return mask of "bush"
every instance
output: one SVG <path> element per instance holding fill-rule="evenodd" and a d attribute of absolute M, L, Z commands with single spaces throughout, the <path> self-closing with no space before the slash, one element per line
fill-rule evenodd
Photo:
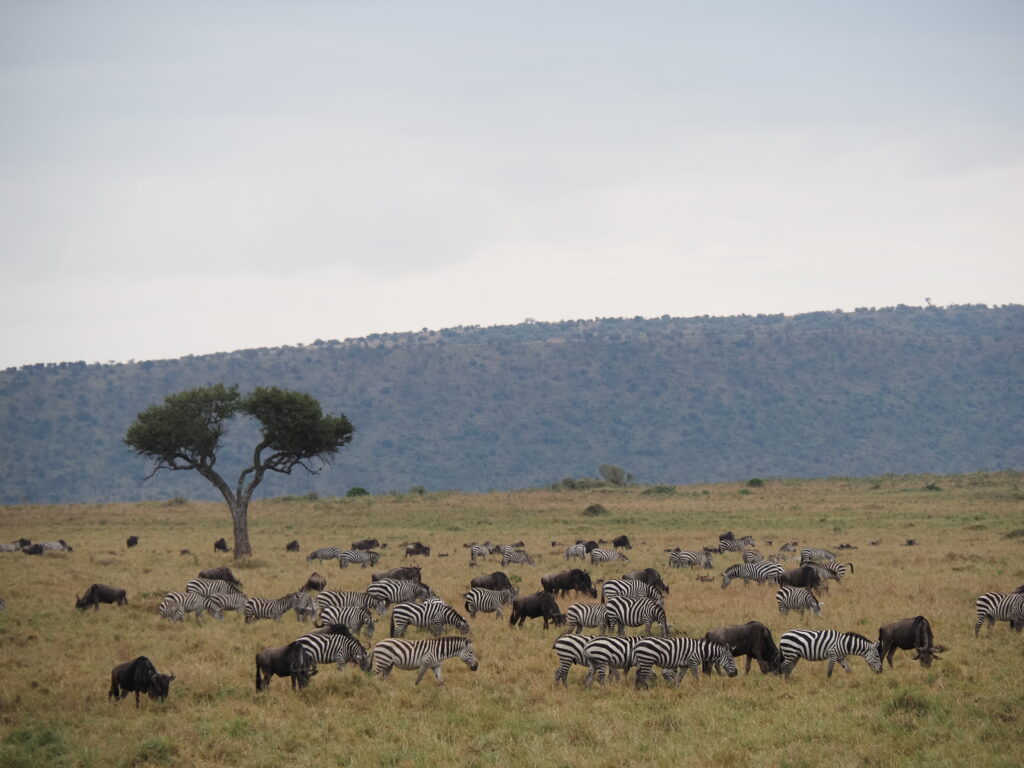
<path fill-rule="evenodd" d="M 423 495 L 427 492 L 424 486 L 420 485 L 417 485 L 410 488 L 408 492 L 411 494 Z"/>
<path fill-rule="evenodd" d="M 593 478 L 577 478 L 567 477 L 551 486 L 551 490 L 590 490 L 607 487 L 608 483 L 604 481 Z"/>
<path fill-rule="evenodd" d="M 641 495 L 650 496 L 664 496 L 675 495 L 677 492 L 675 486 L 661 485 L 656 485 L 644 490 Z"/>
<path fill-rule="evenodd" d="M 599 516 L 608 514 L 608 510 L 601 504 L 593 504 L 584 509 L 581 515 L 588 516 Z"/>
<path fill-rule="evenodd" d="M 764 486 L 764 481 L 759 478 L 752 478 L 747 481 L 747 486 L 754 488 L 759 488 Z"/>
<path fill-rule="evenodd" d="M 370 495 L 368 491 L 364 488 L 360 487 L 353 487 L 349 489 L 346 495 L 349 498 L 353 498 L 357 497 Z"/>

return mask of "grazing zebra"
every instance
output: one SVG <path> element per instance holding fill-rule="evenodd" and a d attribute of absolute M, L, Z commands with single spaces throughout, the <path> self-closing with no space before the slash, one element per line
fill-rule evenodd
<path fill-rule="evenodd" d="M 584 627 L 599 628 L 602 634 L 606 632 L 608 627 L 607 616 L 607 605 L 603 603 L 576 603 L 569 606 L 566 612 L 567 626 L 567 632 L 571 634 L 578 634 Z"/>
<path fill-rule="evenodd" d="M 182 622 L 187 613 L 193 613 L 197 623 L 201 623 L 201 614 L 207 607 L 207 599 L 194 593 L 169 592 L 163 599 L 158 607 L 158 614 L 163 618 L 173 621 Z"/>
<path fill-rule="evenodd" d="M 611 579 L 604 582 L 602 586 L 602 602 L 607 603 L 611 598 L 616 597 L 632 598 L 637 597 L 646 597 L 660 604 L 664 604 L 664 597 L 658 589 L 642 581 L 627 579 Z"/>
<path fill-rule="evenodd" d="M 1024 626 L 1024 593 L 997 593 L 993 592 L 981 595 L 976 601 L 977 621 L 975 628 L 975 635 L 978 636 L 982 624 L 987 620 L 990 626 L 994 625 L 995 621 L 1008 621 L 1013 629 L 1020 632 Z"/>
<path fill-rule="evenodd" d="M 787 542 L 779 548 L 779 553 L 785 553 L 794 552 L 796 549 L 797 542 Z"/>
<path fill-rule="evenodd" d="M 33 546 L 41 548 L 42 551 L 57 551 L 72 552 L 73 548 L 62 539 L 55 541 L 40 542 Z"/>
<path fill-rule="evenodd" d="M 637 689 L 646 688 L 653 677 L 653 666 L 662 667 L 664 678 L 669 679 L 675 677 L 677 685 L 681 683 L 687 669 L 691 671 L 695 679 L 699 679 L 699 669 L 706 663 L 724 669 L 730 677 L 735 677 L 738 673 L 734 658 L 728 645 L 690 638 L 644 638 L 634 649 L 634 658 L 636 666 L 635 685 Z"/>
<path fill-rule="evenodd" d="M 803 587 L 781 586 L 776 594 L 776 600 L 781 614 L 786 615 L 790 609 L 799 610 L 802 614 L 809 609 L 815 616 L 820 616 L 823 604 L 818 601 L 810 591 Z"/>
<path fill-rule="evenodd" d="M 343 551 L 340 547 L 324 547 L 314 551 L 307 555 L 307 562 L 310 562 L 315 559 L 323 563 L 323 561 L 333 559 L 340 559 L 342 555 Z"/>
<path fill-rule="evenodd" d="M 31 544 L 30 540 L 22 538 L 23 539 L 16 540 L 6 544 L 0 544 L 0 552 L 16 552 L 20 551 Z"/>
<path fill-rule="evenodd" d="M 810 561 L 819 560 L 836 561 L 836 555 L 830 551 L 818 548 L 810 547 L 801 550 L 800 557 L 800 564 L 802 565 Z"/>
<path fill-rule="evenodd" d="M 465 602 L 465 609 L 469 614 L 471 618 L 475 618 L 477 613 L 495 613 L 495 619 L 502 619 L 502 607 L 512 602 L 518 594 L 518 590 L 512 589 L 497 590 L 475 587 L 469 590 L 464 596 Z"/>
<path fill-rule="evenodd" d="M 439 684 L 444 685 L 441 673 L 441 664 L 444 659 L 458 657 L 474 672 L 478 669 L 478 661 L 471 640 L 465 637 L 447 636 L 416 641 L 392 638 L 380 641 L 373 647 L 373 672 L 386 679 L 393 667 L 408 670 L 419 669 L 415 684 L 419 684 L 428 669 L 432 669 Z"/>
<path fill-rule="evenodd" d="M 493 545 L 488 541 L 481 545 L 475 544 L 470 545 L 470 553 L 471 563 L 474 563 L 479 558 L 486 560 L 488 556 L 500 548 L 496 545 Z"/>
<path fill-rule="evenodd" d="M 850 668 L 845 660 L 848 655 L 859 655 L 864 657 L 869 667 L 877 673 L 882 672 L 882 667 L 877 644 L 856 633 L 843 633 L 833 630 L 792 630 L 781 635 L 779 646 L 783 658 L 782 671 L 787 680 L 800 658 L 804 658 L 810 661 L 819 661 L 828 660 L 827 678 L 831 676 L 835 663 L 839 663 L 845 671 L 850 672 Z"/>
<path fill-rule="evenodd" d="M 589 667 L 584 651 L 586 647 L 595 637 L 569 633 L 563 635 L 556 639 L 552 647 L 560 662 L 555 673 L 555 684 L 561 682 L 563 686 L 567 688 L 567 677 L 572 664 Z M 617 670 L 613 670 L 613 677 L 618 678 Z"/>
<path fill-rule="evenodd" d="M 501 566 L 504 566 L 510 563 L 517 563 L 522 564 L 535 565 L 534 561 L 526 551 L 521 549 L 513 549 L 511 546 L 503 545 L 499 548 L 502 554 Z"/>
<path fill-rule="evenodd" d="M 375 623 L 370 612 L 366 609 L 355 605 L 340 606 L 336 605 L 328 605 L 321 610 L 315 625 L 319 627 L 328 626 L 336 624 L 344 624 L 353 635 L 357 635 L 361 629 L 365 628 L 367 637 L 371 639 L 375 631 Z"/>
<path fill-rule="evenodd" d="M 768 582 L 777 583 L 779 579 L 786 571 L 781 566 L 775 563 L 765 562 L 733 565 L 724 571 L 723 576 L 722 588 L 725 589 L 733 579 L 742 579 L 746 587 L 751 580 L 756 581 L 759 585 Z"/>
<path fill-rule="evenodd" d="M 595 673 L 600 684 L 604 684 L 605 670 L 623 669 L 624 675 L 634 663 L 634 650 L 637 644 L 646 638 L 639 636 L 629 636 L 625 637 L 611 636 L 602 636 L 591 639 L 583 651 L 585 660 L 590 668 L 585 681 L 586 687 L 591 687 Z"/>
<path fill-rule="evenodd" d="M 206 608 L 210 615 L 219 620 L 223 620 L 224 616 L 224 611 L 243 611 L 246 602 L 248 598 L 245 594 L 238 592 L 231 592 L 229 593 L 221 593 L 210 595 L 206 600 Z"/>
<path fill-rule="evenodd" d="M 753 564 L 765 561 L 765 559 L 761 552 L 757 550 L 742 550 L 742 562 L 746 564 Z"/>
<path fill-rule="evenodd" d="M 567 548 L 564 555 L 564 560 L 577 559 L 585 560 L 587 554 L 585 545 L 582 543 L 578 543 Z"/>
<path fill-rule="evenodd" d="M 343 670 L 346 663 L 357 664 L 364 673 L 370 669 L 370 659 L 365 648 L 355 638 L 344 624 L 333 624 L 318 632 L 308 633 L 298 638 L 295 642 L 300 643 L 313 660 L 319 664 L 337 663 L 339 670 Z"/>
<path fill-rule="evenodd" d="M 470 629 L 468 622 L 449 605 L 440 599 L 430 599 L 423 603 L 400 603 L 395 605 L 392 612 L 390 632 L 392 637 L 403 637 L 409 625 L 426 628 L 436 637 L 441 635 L 446 625 L 452 626 L 455 630 L 464 635 L 469 633 Z"/>
<path fill-rule="evenodd" d="M 670 553 L 669 560 L 669 566 L 678 568 L 699 566 L 703 569 L 711 569 L 713 566 L 711 555 L 706 552 L 684 551 L 678 551 Z"/>
<path fill-rule="evenodd" d="M 814 569 L 821 579 L 821 587 L 824 591 L 828 591 L 827 581 L 832 580 L 841 581 L 842 577 L 846 575 L 847 571 L 853 573 L 853 563 L 842 563 L 835 561 L 826 560 L 824 561 L 809 561 L 803 564 Z"/>
<path fill-rule="evenodd" d="M 669 631 L 664 605 L 647 598 L 625 598 L 617 597 L 609 600 L 606 605 L 606 621 L 609 632 L 617 630 L 619 637 L 624 635 L 626 626 L 635 627 L 644 626 L 646 635 L 652 635 L 651 623 L 657 623 L 661 625 L 662 637 L 669 637 Z"/>
<path fill-rule="evenodd" d="M 618 560 L 629 561 L 628 557 L 616 550 L 611 551 L 600 548 L 594 548 L 590 553 L 592 565 L 604 562 L 609 562 Z"/>
<path fill-rule="evenodd" d="M 384 602 L 385 606 L 392 604 L 422 600 L 432 597 L 434 593 L 427 585 L 411 581 L 391 579 L 383 579 L 372 583 L 367 588 L 367 593 L 373 597 Z"/>
<path fill-rule="evenodd" d="M 318 594 L 315 600 L 316 606 L 321 612 L 330 606 L 355 606 L 370 610 L 375 610 L 380 617 L 386 613 L 387 604 L 384 600 L 364 592 L 354 592 L 334 590 L 325 590 Z"/>
<path fill-rule="evenodd" d="M 203 597 L 211 597 L 217 594 L 240 594 L 241 590 L 229 582 L 218 579 L 195 578 L 188 581 L 185 588 L 186 593 L 192 593 L 197 594 Z"/>
<path fill-rule="evenodd" d="M 295 609 L 297 620 L 301 621 L 316 614 L 316 608 L 308 593 L 299 591 L 284 596 L 276 600 L 256 597 L 251 597 L 246 600 L 243 610 L 246 625 L 261 619 L 272 619 L 277 621 L 289 610 Z"/>
<path fill-rule="evenodd" d="M 756 546 L 752 536 L 747 535 L 741 538 L 720 539 L 718 548 L 720 553 L 731 552 L 742 552 L 747 546 L 752 547 Z"/>
<path fill-rule="evenodd" d="M 372 566 L 376 564 L 380 557 L 378 552 L 366 550 L 349 550 L 341 552 L 338 558 L 340 567 L 345 568 L 350 564 L 360 564 L 364 569 L 368 565 Z"/>

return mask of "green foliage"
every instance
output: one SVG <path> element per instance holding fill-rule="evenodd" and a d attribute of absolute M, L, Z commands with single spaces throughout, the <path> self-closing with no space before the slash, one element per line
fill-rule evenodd
<path fill-rule="evenodd" d="M 370 495 L 368 491 L 364 488 L 360 487 L 351 487 L 346 494 L 346 497 L 353 498 Z"/>
<path fill-rule="evenodd" d="M 351 441 L 354 429 L 350 421 L 343 415 L 335 417 L 324 414 L 318 401 L 308 394 L 284 390 L 277 387 L 258 387 L 241 403 L 240 410 L 256 419 L 260 424 L 260 429 L 267 447 L 278 454 L 303 460 L 313 458 L 328 462 L 337 451 Z"/>
<path fill-rule="evenodd" d="M 760 488 L 764 486 L 764 481 L 759 478 L 752 478 L 747 481 L 747 486 L 754 488 Z"/>
<path fill-rule="evenodd" d="M 642 493 L 642 495 L 649 496 L 667 496 L 676 495 L 677 491 L 676 487 L 667 485 L 656 485 L 646 489 Z"/>
<path fill-rule="evenodd" d="M 608 510 L 601 504 L 596 503 L 587 507 L 581 514 L 584 516 L 592 517 L 605 515 L 609 514 Z"/>
<path fill-rule="evenodd" d="M 551 490 L 590 490 L 607 487 L 608 483 L 604 481 L 593 478 L 578 478 L 566 477 L 551 486 Z"/>
<path fill-rule="evenodd" d="M 633 476 L 620 467 L 608 464 L 603 464 L 598 469 L 599 474 L 609 483 L 615 486 L 624 487 L 632 483 L 634 479 Z"/>
<path fill-rule="evenodd" d="M 924 486 L 924 490 L 933 491 L 940 491 L 943 489 L 934 482 L 930 482 Z"/>

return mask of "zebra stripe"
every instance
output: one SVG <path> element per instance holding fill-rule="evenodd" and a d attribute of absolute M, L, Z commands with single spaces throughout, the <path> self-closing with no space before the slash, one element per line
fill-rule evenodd
<path fill-rule="evenodd" d="M 439 599 L 435 599 L 420 603 L 404 603 L 396 604 L 392 612 L 390 633 L 392 637 L 403 637 L 409 625 L 426 628 L 436 637 L 441 635 L 446 625 L 449 625 L 462 634 L 468 634 L 470 627 L 466 619 L 456 612 L 451 606 Z"/>
<path fill-rule="evenodd" d="M 634 627 L 645 626 L 645 635 L 650 636 L 652 632 L 651 625 L 656 622 L 662 626 L 662 637 L 669 637 L 669 629 L 664 605 L 644 597 L 638 598 L 626 598 L 616 597 L 608 601 L 606 605 L 606 620 L 609 631 L 615 631 L 616 627 L 618 636 L 624 636 L 626 626 Z"/>
<path fill-rule="evenodd" d="M 567 677 L 572 664 L 589 667 L 585 654 L 585 647 L 596 637 L 576 634 L 564 634 L 555 640 L 552 648 L 559 660 L 559 664 L 555 673 L 555 684 L 561 682 L 563 686 L 567 688 Z M 613 670 L 613 674 L 617 679 L 618 675 L 617 670 Z"/>
<path fill-rule="evenodd" d="M 188 581 L 185 588 L 186 593 L 192 593 L 197 594 L 203 597 L 210 597 L 216 594 L 240 594 L 241 590 L 237 587 L 225 581 L 217 579 L 210 579 L 196 578 Z"/>
<path fill-rule="evenodd" d="M 187 613 L 194 613 L 197 624 L 201 622 L 201 614 L 207 606 L 207 599 L 194 593 L 169 592 L 163 599 L 157 609 L 159 615 L 163 618 L 173 621 L 182 622 Z"/>
<path fill-rule="evenodd" d="M 1024 626 L 1024 593 L 997 593 L 993 592 L 980 595 L 976 601 L 977 621 L 975 627 L 975 635 L 978 636 L 982 624 L 987 620 L 990 627 L 994 625 L 995 621 L 1008 621 L 1013 629 L 1020 632 Z"/>
<path fill-rule="evenodd" d="M 219 593 L 211 595 L 206 599 L 206 609 L 215 619 L 222 620 L 224 611 L 243 611 L 246 602 L 248 598 L 245 594 L 238 592 L 232 592 L 230 593 Z"/>
<path fill-rule="evenodd" d="M 604 582 L 602 586 L 602 602 L 607 603 L 611 598 L 618 597 L 631 598 L 646 597 L 660 604 L 664 604 L 664 597 L 658 589 L 639 580 L 611 579 Z"/>
<path fill-rule="evenodd" d="M 801 565 L 813 560 L 819 560 L 836 561 L 836 555 L 830 551 L 818 548 L 810 547 L 801 550 L 800 557 L 800 561 Z"/>
<path fill-rule="evenodd" d="M 496 620 L 502 618 L 502 606 L 511 603 L 518 594 L 518 590 L 493 590 L 479 587 L 470 589 L 464 596 L 465 602 L 465 609 L 469 614 L 471 618 L 475 618 L 477 613 L 495 613 Z"/>
<path fill-rule="evenodd" d="M 607 605 L 603 603 L 576 603 L 569 606 L 566 612 L 567 624 L 567 632 L 571 634 L 578 634 L 583 627 L 594 628 L 599 628 L 603 635 L 607 630 Z"/>
<path fill-rule="evenodd" d="M 503 545 L 499 548 L 502 553 L 501 565 L 504 566 L 513 563 L 535 565 L 535 563 L 528 553 L 524 550 L 513 549 L 511 546 Z"/>
<path fill-rule="evenodd" d="M 710 569 L 713 567 L 711 555 L 705 552 L 686 551 L 670 552 L 669 561 L 669 566 L 678 568 L 699 566 L 704 569 Z"/>
<path fill-rule="evenodd" d="M 765 561 L 764 555 L 757 550 L 742 550 L 742 561 L 746 564 L 753 564 Z"/>
<path fill-rule="evenodd" d="M 22 547 L 21 541 L 17 540 L 6 544 L 0 544 L 0 552 L 16 552 L 21 551 Z"/>
<path fill-rule="evenodd" d="M 370 660 L 366 650 L 352 635 L 344 624 L 334 624 L 322 631 L 305 634 L 296 640 L 317 663 L 336 663 L 339 670 L 343 670 L 346 663 L 356 664 L 364 671 L 370 671 Z"/>
<path fill-rule="evenodd" d="M 618 560 L 629 561 L 628 557 L 616 550 L 609 551 L 601 548 L 594 548 L 590 553 L 592 565 L 604 562 L 609 562 Z"/>
<path fill-rule="evenodd" d="M 341 552 L 338 558 L 340 567 L 345 568 L 350 564 L 360 564 L 362 568 L 375 565 L 380 557 L 380 553 L 366 550 L 349 550 Z"/>
<path fill-rule="evenodd" d="M 877 644 L 856 633 L 843 633 L 833 630 L 793 630 L 783 634 L 778 644 L 783 657 L 782 670 L 787 680 L 798 661 L 802 658 L 812 661 L 828 660 L 827 678 L 831 676 L 835 664 L 839 663 L 845 671 L 850 672 L 850 668 L 845 660 L 848 655 L 858 655 L 863 656 L 871 669 L 878 673 L 882 671 L 881 662 Z"/>
<path fill-rule="evenodd" d="M 487 542 L 481 545 L 473 544 L 470 547 L 470 551 L 471 563 L 475 562 L 477 558 L 485 559 L 486 561 L 488 555 L 496 551 L 498 547 Z"/>
<path fill-rule="evenodd" d="M 722 588 L 725 589 L 733 579 L 742 579 L 746 587 L 751 580 L 756 581 L 759 585 L 768 582 L 777 583 L 779 579 L 785 572 L 784 568 L 776 563 L 760 562 L 760 563 L 732 565 L 724 571 L 723 576 Z"/>
<path fill-rule="evenodd" d="M 340 547 L 323 547 L 312 552 L 306 557 L 308 563 L 315 559 L 319 560 L 321 564 L 326 560 L 335 559 L 340 559 L 343 551 Z"/>
<path fill-rule="evenodd" d="M 371 583 L 367 588 L 367 594 L 379 600 L 384 602 L 385 606 L 398 603 L 409 602 L 416 600 L 424 600 L 434 595 L 429 586 L 416 582 L 392 579 L 384 579 Z"/>
<path fill-rule="evenodd" d="M 756 546 L 752 536 L 747 535 L 741 538 L 723 539 L 719 539 L 719 553 L 732 552 L 736 552 L 743 551 L 747 546 L 752 547 Z"/>
<path fill-rule="evenodd" d="M 820 616 L 823 603 L 819 602 L 810 591 L 803 587 L 781 586 L 776 594 L 776 600 L 781 614 L 786 615 L 790 609 L 799 610 L 802 614 L 809 609 L 815 616 Z"/>
<path fill-rule="evenodd" d="M 63 540 L 57 541 L 38 542 L 37 546 L 41 547 L 43 551 L 62 551 L 69 552 L 73 551 L 72 547 Z"/>
<path fill-rule="evenodd" d="M 625 674 L 634 663 L 634 650 L 637 644 L 646 638 L 639 636 L 622 637 L 614 636 L 601 636 L 591 640 L 584 649 L 584 657 L 589 667 L 585 683 L 587 687 L 591 687 L 594 676 L 597 675 L 599 683 L 603 685 L 606 670 L 615 669 L 623 669 Z"/>
<path fill-rule="evenodd" d="M 251 597 L 246 600 L 243 610 L 246 625 L 261 619 L 271 619 L 278 621 L 289 610 L 294 609 L 298 622 L 316 614 L 316 609 L 308 593 L 300 591 L 283 596 L 277 600 L 257 597 Z"/>
<path fill-rule="evenodd" d="M 375 623 L 370 612 L 362 607 L 354 605 L 339 606 L 335 605 L 327 605 L 320 612 L 315 626 L 321 627 L 339 624 L 345 625 L 353 635 L 357 635 L 365 626 L 367 638 L 372 638 L 375 631 Z"/>
<path fill-rule="evenodd" d="M 342 607 L 347 606 L 355 606 L 370 610 L 375 610 L 380 617 L 385 614 L 387 606 L 384 600 L 364 592 L 354 592 L 335 590 L 325 590 L 317 595 L 315 601 L 317 608 L 321 611 L 330 606 Z"/>
<path fill-rule="evenodd" d="M 456 657 L 460 659 L 474 672 L 478 669 L 478 661 L 471 640 L 464 637 L 445 636 L 443 637 L 414 641 L 392 638 L 380 641 L 373 647 L 373 672 L 381 677 L 386 678 L 393 667 L 407 670 L 418 669 L 415 685 L 419 683 L 428 669 L 432 669 L 439 684 L 444 685 L 441 673 L 441 664 L 445 659 Z"/>
<path fill-rule="evenodd" d="M 567 548 L 564 555 L 564 560 L 577 559 L 585 560 L 587 555 L 585 545 L 581 543 L 575 544 Z"/>
<path fill-rule="evenodd" d="M 726 645 L 704 640 L 688 638 L 645 638 L 637 646 L 634 652 L 634 657 L 637 668 L 635 678 L 636 689 L 647 688 L 649 682 L 653 677 L 653 666 L 660 666 L 663 670 L 663 676 L 667 679 L 675 678 L 677 686 L 681 682 L 687 669 L 691 671 L 695 679 L 699 679 L 699 670 L 705 663 L 725 669 L 729 677 L 735 677 L 738 671 L 730 648 Z"/>

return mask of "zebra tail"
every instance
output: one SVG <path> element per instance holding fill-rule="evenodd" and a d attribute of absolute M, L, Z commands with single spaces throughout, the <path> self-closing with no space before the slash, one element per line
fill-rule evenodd
<path fill-rule="evenodd" d="M 256 691 L 259 692 L 262 690 L 261 683 L 261 675 L 260 666 L 257 658 L 256 665 L 256 677 L 255 681 L 256 685 Z"/>

